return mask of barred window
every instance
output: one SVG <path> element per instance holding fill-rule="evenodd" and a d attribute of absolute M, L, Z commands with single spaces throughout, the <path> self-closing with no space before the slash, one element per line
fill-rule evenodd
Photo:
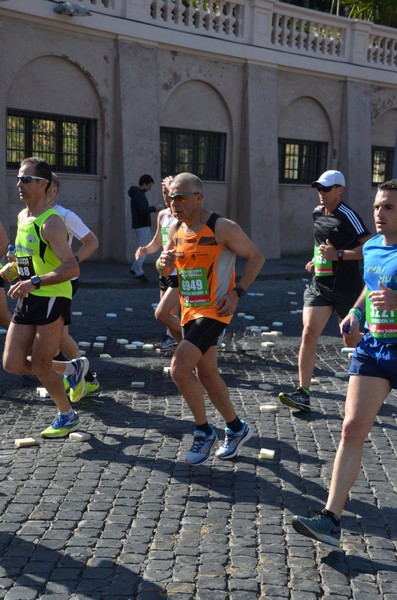
<path fill-rule="evenodd" d="M 168 128 L 160 128 L 160 136 L 161 168 L 162 177 L 173 175 L 183 172 L 190 172 L 205 180 L 225 181 L 226 134 L 222 133 Z"/>
<path fill-rule="evenodd" d="M 388 180 L 392 178 L 392 171 L 394 155 L 394 148 L 380 147 L 372 147 L 372 185 L 375 186 Z"/>
<path fill-rule="evenodd" d="M 18 169 L 21 161 L 25 158 L 31 156 L 38 156 L 46 160 L 54 171 L 61 172 L 68 172 L 90 174 L 95 174 L 97 167 L 96 153 L 97 143 L 96 120 L 70 116 L 31 112 L 12 109 L 7 109 L 7 148 L 6 152 L 7 168 L 12 169 Z"/>
<path fill-rule="evenodd" d="M 279 139 L 278 145 L 279 159 L 279 183 L 311 184 L 320 174 L 326 170 L 328 146 L 327 142 L 319 142 L 285 139 Z"/>

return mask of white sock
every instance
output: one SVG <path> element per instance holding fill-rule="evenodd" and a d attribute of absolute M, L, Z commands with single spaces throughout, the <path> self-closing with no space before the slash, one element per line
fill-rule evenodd
<path fill-rule="evenodd" d="M 68 361 L 67 360 L 66 365 L 63 375 L 65 376 L 72 375 L 76 372 L 76 368 L 74 364 L 70 361 Z"/>
<path fill-rule="evenodd" d="M 70 408 L 68 411 L 64 412 L 60 412 L 61 415 L 71 417 L 74 415 L 74 411 L 73 408 Z"/>

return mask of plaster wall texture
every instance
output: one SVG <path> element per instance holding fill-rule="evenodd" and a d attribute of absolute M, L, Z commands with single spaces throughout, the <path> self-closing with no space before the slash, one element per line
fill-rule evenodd
<path fill-rule="evenodd" d="M 227 139 L 225 181 L 205 182 L 207 206 L 237 221 L 269 258 L 310 252 L 313 243 L 311 213 L 318 200 L 310 185 L 279 185 L 278 168 L 278 138 L 328 142 L 327 168 L 339 168 L 347 178 L 346 200 L 371 224 L 374 189 L 371 185 L 371 145 L 394 146 L 397 132 L 397 81 L 394 73 L 390 72 L 390 84 L 350 78 L 324 70 L 318 59 L 318 74 L 280 63 L 272 64 L 267 60 L 255 60 L 207 51 L 204 39 L 201 50 L 150 40 L 145 42 L 128 35 L 81 28 L 74 20 L 50 23 L 40 18 L 1 15 L 3 34 L 0 38 L 0 56 L 4 57 L 0 82 L 0 108 L 5 116 L 7 108 L 89 118 L 97 121 L 97 172 L 91 175 L 61 174 L 61 202 L 77 212 L 99 237 L 101 245 L 93 259 L 130 261 L 135 242 L 131 224 L 128 188 L 144 173 L 150 173 L 156 180 L 148 199 L 151 205 L 161 203 L 160 127 L 224 132 Z M 0 153 L 0 206 L 3 223 L 13 238 L 17 213 L 21 208 L 15 185 L 16 170 L 7 170 L 5 151 Z M 6 131 L 4 118 L 0 126 L 0 148 L 6 148 Z M 176 31 L 174 36 L 187 36 Z"/>

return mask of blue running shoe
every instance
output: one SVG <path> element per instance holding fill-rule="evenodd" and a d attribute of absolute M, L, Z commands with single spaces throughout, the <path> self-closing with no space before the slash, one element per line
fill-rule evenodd
<path fill-rule="evenodd" d="M 211 450 L 214 445 L 218 439 L 215 429 L 211 425 L 212 431 L 212 435 L 205 435 L 205 433 L 199 430 L 194 430 L 194 440 L 189 452 L 187 453 L 185 461 L 188 465 L 195 466 L 200 465 L 204 463 L 209 459 Z"/>
<path fill-rule="evenodd" d="M 242 445 L 243 445 L 253 436 L 253 432 L 249 426 L 242 420 L 243 427 L 239 432 L 235 433 L 227 427 L 225 429 L 225 439 L 222 446 L 216 451 L 216 457 L 223 460 L 227 460 L 235 457 L 238 453 Z"/>
<path fill-rule="evenodd" d="M 340 545 L 341 529 L 340 524 L 336 524 L 327 513 L 327 511 L 323 510 L 317 516 L 310 518 L 299 516 L 294 516 L 292 520 L 292 526 L 297 532 L 305 536 L 330 545 L 339 547 Z"/>
<path fill-rule="evenodd" d="M 79 415 L 74 411 L 72 416 L 68 416 L 58 413 L 57 418 L 53 421 L 49 427 L 41 432 L 41 436 L 45 438 L 57 438 L 66 437 L 69 433 L 73 431 L 79 427 Z"/>
<path fill-rule="evenodd" d="M 74 374 L 66 377 L 70 385 L 70 389 L 69 396 L 71 402 L 75 403 L 79 401 L 83 396 L 85 391 L 85 375 L 87 374 L 89 367 L 89 360 L 85 357 L 80 357 L 82 358 L 74 359 L 71 361 L 74 365 L 76 370 Z"/>

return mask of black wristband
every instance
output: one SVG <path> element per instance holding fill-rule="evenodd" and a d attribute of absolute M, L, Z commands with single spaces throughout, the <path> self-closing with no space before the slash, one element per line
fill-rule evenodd
<path fill-rule="evenodd" d="M 240 285 L 236 284 L 232 291 L 235 291 L 240 299 L 245 295 L 245 291 Z"/>

